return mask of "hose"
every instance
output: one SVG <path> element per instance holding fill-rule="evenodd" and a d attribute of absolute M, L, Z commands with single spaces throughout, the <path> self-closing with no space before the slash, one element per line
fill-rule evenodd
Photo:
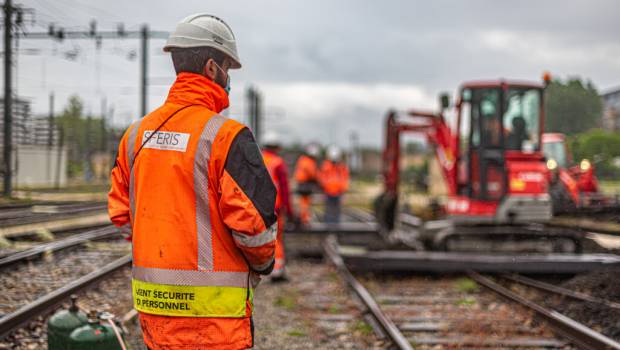
<path fill-rule="evenodd" d="M 108 322 L 111 326 L 117 338 L 122 349 L 123 350 L 127 350 L 125 343 L 116 325 L 112 319 L 111 318 L 106 320 L 108 321 Z"/>

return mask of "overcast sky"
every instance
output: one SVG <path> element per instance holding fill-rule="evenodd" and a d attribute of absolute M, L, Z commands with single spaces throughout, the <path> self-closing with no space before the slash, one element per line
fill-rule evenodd
<path fill-rule="evenodd" d="M 152 30 L 172 31 L 179 20 L 192 13 L 207 12 L 218 15 L 229 23 L 236 35 L 243 69 L 231 72 L 232 84 L 230 115 L 244 121 L 244 90 L 252 83 L 264 94 L 268 126 L 279 132 L 287 142 L 316 140 L 347 146 L 350 132 L 359 132 L 363 145 L 381 145 L 383 115 L 390 108 L 405 109 L 409 107 L 435 108 L 438 93 L 445 90 L 454 94 L 462 81 L 499 77 L 538 80 L 545 69 L 558 77 L 577 76 L 590 79 L 602 92 L 620 86 L 620 1 L 575 1 L 569 0 L 531 1 L 335 1 L 331 0 L 295 1 L 158 1 L 16 0 L 18 4 L 35 9 L 36 25 L 23 27 L 28 32 L 45 31 L 51 21 L 68 29 L 87 29 L 90 19 L 96 19 L 100 30 L 114 30 L 118 22 L 124 22 L 126 29 L 135 29 L 147 22 Z M 56 111 L 60 112 L 71 94 L 79 94 L 85 101 L 88 111 L 99 115 L 102 97 L 114 108 L 113 123 L 124 126 L 139 117 L 139 59 L 134 57 L 140 44 L 136 39 L 104 41 L 99 52 L 91 40 L 68 40 L 60 44 L 49 40 L 21 40 L 16 87 L 21 96 L 31 98 L 36 113 L 47 113 L 49 92 L 55 92 Z M 174 75 L 169 56 L 160 52 L 165 40 L 152 40 L 150 46 L 150 85 L 149 108 L 154 109 L 163 102 Z M 66 57 L 77 52 L 74 61 Z"/>

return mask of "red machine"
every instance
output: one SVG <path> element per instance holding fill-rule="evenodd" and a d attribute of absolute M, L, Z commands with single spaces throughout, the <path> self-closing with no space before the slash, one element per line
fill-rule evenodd
<path fill-rule="evenodd" d="M 559 133 L 546 133 L 542 135 L 543 151 L 547 161 L 547 167 L 550 171 L 549 173 L 550 191 L 553 207 L 554 214 L 573 212 L 581 208 L 599 207 L 606 204 L 607 200 L 599 191 L 598 182 L 594 172 L 594 166 L 589 160 L 584 159 L 577 165 L 573 165 L 573 160 L 566 143 L 566 135 Z"/>
<path fill-rule="evenodd" d="M 457 123 L 454 129 L 449 127 L 442 112 L 450 104 L 447 95 L 442 96 L 442 111 L 438 113 L 410 110 L 405 113 L 389 112 L 386 122 L 386 140 L 383 158 L 383 172 L 386 192 L 376 202 L 378 223 L 386 230 L 394 229 L 398 199 L 400 144 L 400 135 L 405 132 L 422 133 L 433 146 L 449 191 L 449 197 L 445 210 L 452 224 L 449 230 L 433 235 L 434 245 L 446 246 L 446 239 L 466 235 L 481 238 L 495 237 L 524 239 L 549 235 L 547 231 L 531 224 L 548 222 L 553 214 L 548 190 L 548 172 L 541 146 L 543 122 L 543 84 L 500 80 L 466 83 L 461 86 L 456 104 Z"/>

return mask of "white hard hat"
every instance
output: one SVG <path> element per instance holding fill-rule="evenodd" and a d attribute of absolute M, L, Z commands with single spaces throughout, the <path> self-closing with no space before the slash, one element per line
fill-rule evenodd
<path fill-rule="evenodd" d="M 236 69 L 241 68 L 241 63 L 237 51 L 235 37 L 230 27 L 221 19 L 215 16 L 204 13 L 199 13 L 184 18 L 177 26 L 174 32 L 171 33 L 164 47 L 164 52 L 169 52 L 175 48 L 186 48 L 209 47 L 214 48 L 229 56 L 232 60 L 231 69 Z"/>
<path fill-rule="evenodd" d="M 268 131 L 264 136 L 262 142 L 263 146 L 272 146 L 279 147 L 281 144 L 279 135 L 274 131 Z"/>
<path fill-rule="evenodd" d="M 329 160 L 334 161 L 339 161 L 341 157 L 342 153 L 339 147 L 333 145 L 328 148 L 327 157 Z"/>
<path fill-rule="evenodd" d="M 307 154 L 315 158 L 319 156 L 320 151 L 319 147 L 316 143 L 312 143 L 308 145 L 307 145 L 305 150 Z"/>

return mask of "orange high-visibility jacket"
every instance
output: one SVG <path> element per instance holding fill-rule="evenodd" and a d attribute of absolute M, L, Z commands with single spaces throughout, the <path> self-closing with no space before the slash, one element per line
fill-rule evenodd
<path fill-rule="evenodd" d="M 288 179 L 288 173 L 286 164 L 280 156 L 270 150 L 266 149 L 263 152 L 263 159 L 275 185 L 277 191 L 276 208 L 276 212 L 283 210 L 290 217 L 292 214 L 292 210 L 290 198 L 290 193 Z"/>
<path fill-rule="evenodd" d="M 285 223 L 285 218 L 282 214 L 286 213 L 289 218 L 293 216 L 289 194 L 288 175 L 286 163 L 278 154 L 266 148 L 263 152 L 263 158 L 277 190 L 276 211 L 278 214 L 278 231 L 276 243 L 275 260 L 272 276 L 284 274 L 285 256 L 283 234 Z"/>
<path fill-rule="evenodd" d="M 307 155 L 301 155 L 297 161 L 295 169 L 295 180 L 299 183 L 303 183 L 317 181 L 318 172 L 318 168 L 317 163 L 315 159 Z"/>
<path fill-rule="evenodd" d="M 135 307 L 139 312 L 146 344 L 152 349 L 203 347 L 216 348 L 247 348 L 252 346 L 251 321 L 253 290 L 257 279 L 254 272 L 268 274 L 273 266 L 277 225 L 274 211 L 276 191 L 251 132 L 241 124 L 214 113 L 228 107 L 228 98 L 223 89 L 203 76 L 182 72 L 172 87 L 164 105 L 130 126 L 120 142 L 117 161 L 112 173 L 112 186 L 109 196 L 109 215 L 116 226 L 131 225 L 133 252 L 132 287 Z"/>
<path fill-rule="evenodd" d="M 331 196 L 340 196 L 348 190 L 349 182 L 349 171 L 347 165 L 342 162 L 333 162 L 326 159 L 322 164 L 319 176 L 320 183 L 325 193 Z"/>

